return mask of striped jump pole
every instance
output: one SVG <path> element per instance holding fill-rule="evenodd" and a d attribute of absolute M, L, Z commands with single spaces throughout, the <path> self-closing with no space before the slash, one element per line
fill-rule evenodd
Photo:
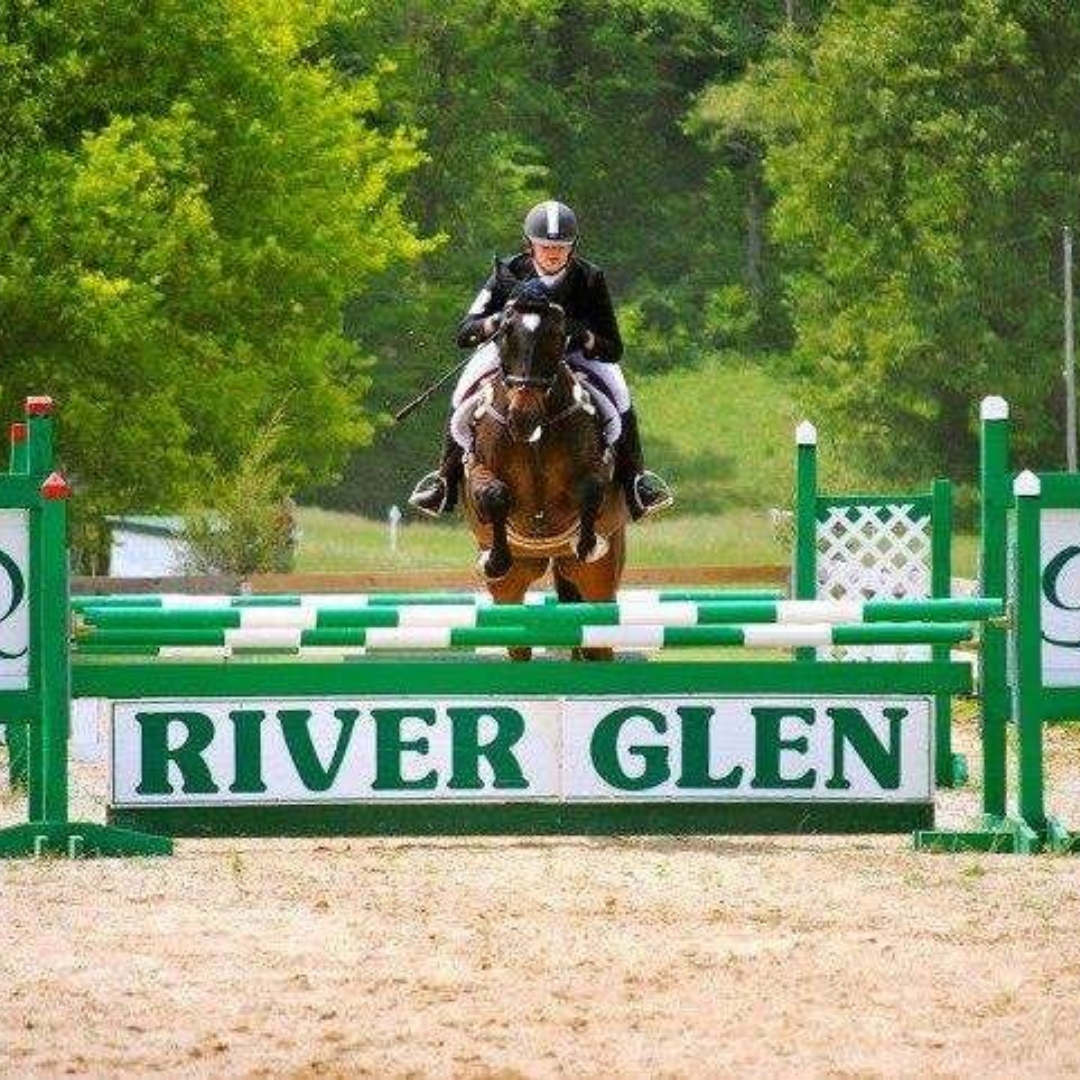
<path fill-rule="evenodd" d="M 418 591 L 327 594 L 89 594 L 72 596 L 71 609 L 79 613 L 88 608 L 159 608 L 165 610 L 183 610 L 194 608 L 308 607 L 425 606 L 493 605 L 494 601 L 488 593 L 471 591 Z M 618 591 L 616 603 L 658 603 L 683 601 L 696 602 L 714 600 L 748 601 L 780 599 L 783 595 L 780 589 L 722 589 L 703 587 L 684 588 L 629 588 Z M 554 605 L 560 602 L 555 593 L 548 591 L 530 591 L 523 602 L 529 605 Z"/>
<path fill-rule="evenodd" d="M 774 624 L 778 626 L 903 623 L 947 623 L 981 621 L 1002 615 L 1003 603 L 993 599 L 946 599 L 942 600 L 842 602 L 826 601 L 675 601 L 663 603 L 588 603 L 553 605 L 428 605 L 339 607 L 223 608 L 89 607 L 80 612 L 77 637 L 105 630 L 128 630 L 146 636 L 177 630 L 264 629 L 360 629 L 384 627 L 433 627 L 453 628 L 518 626 L 651 625 L 666 627 L 689 627 L 724 624 Z"/>
<path fill-rule="evenodd" d="M 973 627 L 964 624 L 936 623 L 791 624 L 663 626 L 644 624 L 569 625 L 553 622 L 545 625 L 429 626 L 346 627 L 303 629 L 297 627 L 148 629 L 90 629 L 78 640 L 77 651 L 84 654 L 107 654 L 119 647 L 126 656 L 143 649 L 146 655 L 166 655 L 163 650 L 177 646 L 189 648 L 302 650 L 309 647 L 353 647 L 371 650 L 437 650 L 484 647 L 557 647 L 614 648 L 729 647 L 783 649 L 803 646 L 942 643 L 957 644 L 973 637 Z"/>

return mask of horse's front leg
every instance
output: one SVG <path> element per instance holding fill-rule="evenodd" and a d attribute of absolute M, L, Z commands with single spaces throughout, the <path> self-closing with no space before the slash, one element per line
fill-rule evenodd
<path fill-rule="evenodd" d="M 596 522 L 604 500 L 607 482 L 603 474 L 596 472 L 586 474 L 578 483 L 580 529 L 575 549 L 575 554 L 580 562 L 592 562 L 602 557 L 607 552 L 607 544 L 596 532 Z"/>
<path fill-rule="evenodd" d="M 492 545 L 488 551 L 482 552 L 479 562 L 480 569 L 489 582 L 501 580 L 509 573 L 512 565 L 512 557 L 508 540 L 507 526 L 511 503 L 510 490 L 507 484 L 487 470 L 477 470 L 474 475 L 472 485 L 477 510 L 482 520 L 490 524 L 492 529 Z"/>
<path fill-rule="evenodd" d="M 501 581 L 488 581 L 488 590 L 497 604 L 523 604 L 528 588 L 545 573 L 548 561 L 540 559 L 531 559 L 518 557 L 513 562 L 510 572 Z M 511 661 L 529 661 L 532 656 L 532 648 L 528 646 L 508 646 L 507 651 Z"/>

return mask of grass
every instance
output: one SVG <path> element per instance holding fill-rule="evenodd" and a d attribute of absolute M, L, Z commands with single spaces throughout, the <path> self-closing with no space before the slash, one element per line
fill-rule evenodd
<path fill-rule="evenodd" d="M 664 473 L 675 489 L 683 510 L 711 515 L 732 508 L 789 505 L 792 491 L 793 431 L 800 412 L 787 386 L 766 368 L 727 354 L 704 359 L 698 367 L 633 380 L 633 391 L 642 423 L 649 464 Z"/>
<path fill-rule="evenodd" d="M 387 524 L 356 515 L 306 508 L 300 511 L 301 540 L 296 568 L 297 572 L 458 568 L 471 564 L 476 555 L 472 537 L 459 519 L 444 524 L 426 521 L 410 521 L 399 526 L 397 552 L 390 551 Z M 631 526 L 629 536 L 630 564 L 637 566 L 722 565 L 790 563 L 790 550 L 775 537 L 767 510 L 743 508 L 720 514 L 674 515 Z M 958 577 L 975 577 L 976 537 L 965 533 L 954 538 L 954 572 Z"/>
<path fill-rule="evenodd" d="M 802 416 L 796 394 L 765 364 L 752 364 L 740 357 L 727 354 L 703 358 L 699 366 L 658 375 L 630 377 L 642 422 L 648 462 L 669 479 L 677 495 L 676 511 L 630 528 L 630 562 L 635 566 L 761 564 L 790 562 L 789 550 L 775 537 L 768 509 L 791 506 L 793 481 L 793 428 Z M 408 517 L 399 527 L 397 551 L 390 551 L 387 523 L 349 514 L 306 508 L 300 511 L 301 541 L 296 569 L 302 571 L 398 570 L 463 567 L 475 558 L 473 541 L 459 519 L 442 524 Z M 853 476 L 840 448 L 823 434 L 820 459 L 821 486 L 870 491 L 880 488 L 873 479 Z M 957 575 L 974 576 L 975 548 L 973 537 L 957 537 L 954 553 Z M 387 493 L 387 503 L 402 501 L 410 479 L 402 476 L 401 491 Z"/>
<path fill-rule="evenodd" d="M 414 520 L 399 527 L 397 553 L 390 551 L 388 525 L 358 516 L 307 508 L 300 511 L 301 540 L 296 571 L 402 570 L 430 568 L 454 568 L 470 564 L 476 555 L 472 538 L 459 518 L 448 524 Z M 767 510 L 739 509 L 726 514 L 672 516 L 635 525 L 630 528 L 630 561 L 637 566 L 693 565 L 732 565 L 788 562 L 788 555 L 782 545 L 773 538 Z"/>

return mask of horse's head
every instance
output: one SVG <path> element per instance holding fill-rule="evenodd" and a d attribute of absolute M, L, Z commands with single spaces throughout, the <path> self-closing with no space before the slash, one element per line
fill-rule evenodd
<path fill-rule="evenodd" d="M 547 400 L 558 378 L 565 351 L 566 317 L 562 308 L 541 295 L 527 291 L 510 299 L 503 313 L 503 318 L 497 339 L 503 380 L 508 392 L 508 424 L 511 437 L 518 441 L 528 441 L 542 424 Z"/>

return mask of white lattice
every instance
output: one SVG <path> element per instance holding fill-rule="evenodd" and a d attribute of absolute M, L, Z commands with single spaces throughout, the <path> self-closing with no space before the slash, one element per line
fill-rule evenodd
<path fill-rule="evenodd" d="M 903 599 L 923 599 L 931 596 L 931 521 L 928 514 L 917 512 L 913 504 L 864 505 L 852 503 L 827 508 L 817 522 L 816 535 L 817 557 L 817 598 L 838 600 Z M 920 660 L 930 658 L 930 647 L 920 645 L 835 647 L 818 651 L 822 659 L 864 660 Z"/>

